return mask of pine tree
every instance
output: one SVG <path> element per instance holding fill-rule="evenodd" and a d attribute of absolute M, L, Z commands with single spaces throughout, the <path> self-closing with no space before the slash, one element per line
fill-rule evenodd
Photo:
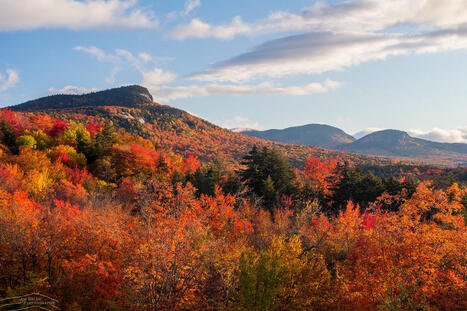
<path fill-rule="evenodd" d="M 265 147 L 260 152 L 255 145 L 248 155 L 244 157 L 243 163 L 247 167 L 239 173 L 241 177 L 252 193 L 263 198 L 266 209 L 272 209 L 274 205 L 282 195 L 294 195 L 297 189 L 295 184 L 296 178 L 295 173 L 287 159 L 282 156 L 280 152 L 275 149 L 270 150 Z"/>

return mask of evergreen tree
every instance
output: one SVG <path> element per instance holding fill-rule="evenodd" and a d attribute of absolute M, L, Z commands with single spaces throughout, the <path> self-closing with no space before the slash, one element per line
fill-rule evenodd
<path fill-rule="evenodd" d="M 266 208 L 272 209 L 282 195 L 294 195 L 297 189 L 295 184 L 296 180 L 295 173 L 287 159 L 282 156 L 279 151 L 274 149 L 270 150 L 266 147 L 261 150 L 254 146 L 248 155 L 244 157 L 243 163 L 247 167 L 239 173 L 241 177 L 252 193 L 263 198 Z"/>
<path fill-rule="evenodd" d="M 240 190 L 241 186 L 240 180 L 238 178 L 233 172 L 226 170 L 223 162 L 219 160 L 216 160 L 207 167 L 199 168 L 194 173 L 187 176 L 187 181 L 190 181 L 197 189 L 197 195 L 199 196 L 202 194 L 215 195 L 215 186 L 217 185 L 221 187 L 224 193 L 229 194 L 235 194 Z"/>
<path fill-rule="evenodd" d="M 112 122 L 110 121 L 106 121 L 103 128 L 100 132 L 96 134 L 94 144 L 94 148 L 87 154 L 89 163 L 93 162 L 99 158 L 107 154 L 114 144 L 118 141 L 117 137 L 117 133 Z"/>

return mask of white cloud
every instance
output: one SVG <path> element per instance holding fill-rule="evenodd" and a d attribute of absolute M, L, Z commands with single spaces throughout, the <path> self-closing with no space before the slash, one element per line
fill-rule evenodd
<path fill-rule="evenodd" d="M 0 92 L 6 90 L 15 86 L 19 81 L 19 75 L 17 71 L 12 69 L 7 69 L 6 72 L 6 77 L 4 77 L 0 72 Z"/>
<path fill-rule="evenodd" d="M 199 0 L 186 0 L 185 3 L 185 9 L 183 13 L 183 15 L 187 15 L 196 8 L 200 6 L 201 5 L 201 1 Z"/>
<path fill-rule="evenodd" d="M 148 62 L 152 60 L 151 56 L 148 53 L 144 52 L 139 53 L 138 56 L 133 55 L 130 51 L 123 49 L 115 49 L 113 53 L 107 53 L 101 49 L 94 46 L 87 47 L 81 46 L 75 46 L 73 49 L 77 51 L 81 51 L 94 57 L 101 62 L 106 62 L 118 64 L 129 63 L 133 66 L 137 68 L 141 68 L 142 64 Z"/>
<path fill-rule="evenodd" d="M 294 95 L 296 96 L 327 92 L 340 87 L 340 82 L 328 79 L 323 83 L 312 83 L 302 86 L 279 87 L 267 82 L 261 83 L 255 85 L 209 84 L 205 85 L 171 86 L 166 85 L 175 82 L 177 77 L 175 73 L 155 67 L 151 70 L 145 70 L 142 61 L 146 61 L 149 57 L 139 55 L 139 57 L 134 56 L 131 52 L 121 49 L 116 49 L 114 53 L 106 53 L 102 50 L 96 47 L 88 47 L 76 46 L 75 50 L 82 51 L 95 57 L 99 60 L 114 63 L 115 67 L 111 74 L 107 79 L 108 84 L 113 82 L 115 74 L 120 69 L 119 65 L 125 62 L 129 63 L 142 73 L 142 85 L 146 86 L 153 94 L 156 100 L 160 102 L 169 102 L 178 99 L 185 98 L 206 96 L 218 94 L 239 95 L 272 94 Z"/>
<path fill-rule="evenodd" d="M 115 82 L 115 80 L 117 73 L 122 69 L 118 66 L 115 66 L 110 73 L 110 75 L 105 79 L 106 83 L 111 84 Z"/>
<path fill-rule="evenodd" d="M 421 130 L 417 129 L 409 130 L 408 133 L 413 136 L 417 137 L 438 142 L 461 143 L 467 143 L 467 127 L 463 128 L 455 129 L 448 129 L 434 128 L 430 130 L 426 131 Z"/>
<path fill-rule="evenodd" d="M 180 17 L 183 18 L 189 15 L 193 10 L 201 5 L 201 1 L 199 0 L 186 0 L 184 4 L 184 10 L 172 11 L 166 14 L 166 17 L 167 21 Z"/>
<path fill-rule="evenodd" d="M 320 74 L 327 71 L 340 70 L 366 62 L 385 59 L 390 56 L 410 54 L 432 53 L 457 49 L 467 49 L 467 0 L 394 0 L 390 1 L 372 0 L 354 0 L 331 4 L 318 2 L 296 14 L 284 11 L 274 12 L 265 18 L 251 23 L 246 22 L 239 16 L 234 17 L 230 23 L 218 25 L 212 25 L 194 17 L 189 24 L 178 26 L 169 33 L 175 39 L 198 38 L 230 39 L 240 35 L 250 35 L 285 32 L 303 32 L 299 35 L 293 35 L 265 42 L 252 50 L 216 64 L 205 70 L 188 76 L 192 79 L 203 81 L 227 81 L 238 82 L 260 77 L 278 77 L 301 74 Z M 394 33 L 394 26 L 398 26 L 400 33 Z"/>
<path fill-rule="evenodd" d="M 236 131 L 252 130 L 261 130 L 262 128 L 258 122 L 250 120 L 250 119 L 245 117 L 239 116 L 233 117 L 235 118 L 219 121 L 214 123 L 221 125 L 219 126 Z"/>
<path fill-rule="evenodd" d="M 458 49 L 467 49 L 467 28 L 460 28 L 453 30 L 443 30 L 417 35 L 383 34 L 378 33 L 372 34 L 340 33 L 312 33 L 290 36 L 265 42 L 251 51 L 216 64 L 201 72 L 190 75 L 190 79 L 205 81 L 231 81 L 238 82 L 260 77 L 278 77 L 301 74 L 320 74 L 324 72 L 339 70 L 365 62 L 385 59 L 389 56 L 402 55 L 413 53 L 432 53 L 442 51 Z"/>
<path fill-rule="evenodd" d="M 419 28 L 451 28 L 463 25 L 467 22 L 467 0 L 393 0 L 389 1 L 375 0 L 355 0 L 353 1 L 345 1 L 334 4 L 326 4 L 322 2 L 317 2 L 312 6 L 297 13 L 292 13 L 285 11 L 279 11 L 271 13 L 266 18 L 250 23 L 243 22 L 240 16 L 235 17 L 230 23 L 221 25 L 212 25 L 195 18 L 188 24 L 178 26 L 169 33 L 175 39 L 201 38 L 231 39 L 235 36 L 297 31 L 330 32 L 352 32 L 363 33 L 374 32 L 386 29 L 392 26 L 403 25 L 415 25 Z"/>
<path fill-rule="evenodd" d="M 145 85 L 149 86 L 154 85 L 158 85 L 171 83 L 176 80 L 176 75 L 173 73 L 169 71 L 165 71 L 157 67 L 156 66 L 153 70 L 145 72 L 142 72 L 143 78 L 142 84 Z"/>
<path fill-rule="evenodd" d="M 87 47 L 79 46 L 75 46 L 73 49 L 77 51 L 80 51 L 91 55 L 95 57 L 97 60 L 102 61 L 112 62 L 117 60 L 116 56 L 107 54 L 101 49 L 94 46 Z"/>
<path fill-rule="evenodd" d="M 182 40 L 188 38 L 206 38 L 213 37 L 219 39 L 231 39 L 236 36 L 240 34 L 251 34 L 252 32 L 251 27 L 243 22 L 241 16 L 236 16 L 238 17 L 234 17 L 231 23 L 227 25 L 217 26 L 213 26 L 203 22 L 199 19 L 195 18 L 191 20 L 190 24 L 183 26 L 179 26 L 174 29 L 170 32 L 170 36 L 174 38 Z"/>
<path fill-rule="evenodd" d="M 270 83 L 266 82 L 254 85 L 211 84 L 200 86 L 196 85 L 184 86 L 149 86 L 149 89 L 155 98 L 156 101 L 163 102 L 167 102 L 183 98 L 198 97 L 223 94 L 228 95 L 248 95 L 267 94 L 290 95 L 298 96 L 319 93 L 325 93 L 340 86 L 339 82 L 327 79 L 324 83 L 313 83 L 303 86 L 277 87 Z"/>
<path fill-rule="evenodd" d="M 114 66 L 106 80 L 107 83 L 114 83 L 116 74 L 121 71 L 124 65 L 128 64 L 137 70 L 143 75 L 143 79 L 148 83 L 151 81 L 155 81 L 157 72 L 147 71 L 144 68 L 147 63 L 152 62 L 153 58 L 147 52 L 141 52 L 136 56 L 128 50 L 122 49 L 115 49 L 113 53 L 107 53 L 101 49 L 94 46 L 87 47 L 79 46 L 75 46 L 73 49 L 90 55 L 96 58 L 98 61 L 112 63 Z M 165 72 L 164 78 L 167 80 L 170 73 Z M 156 67 L 153 71 L 157 69 Z"/>
<path fill-rule="evenodd" d="M 0 3 L 0 31 L 27 30 L 41 28 L 66 28 L 70 29 L 113 28 L 155 28 L 158 24 L 157 19 L 151 11 L 144 11 L 136 7 L 137 0 L 86 0 L 82 1 L 72 0 L 2 0 Z"/>
<path fill-rule="evenodd" d="M 143 52 L 138 54 L 139 58 L 145 62 L 151 61 L 152 59 L 152 57 L 147 53 Z"/>
<path fill-rule="evenodd" d="M 60 89 L 50 88 L 49 89 L 49 94 L 53 95 L 54 94 L 59 94 L 78 95 L 93 92 L 95 92 L 99 89 L 93 88 L 88 88 L 73 86 L 69 85 Z"/>
<path fill-rule="evenodd" d="M 374 132 L 380 131 L 384 129 L 380 128 L 377 128 L 371 127 L 370 128 L 366 128 L 360 131 L 359 131 L 352 135 L 354 138 L 359 139 L 365 136 Z"/>

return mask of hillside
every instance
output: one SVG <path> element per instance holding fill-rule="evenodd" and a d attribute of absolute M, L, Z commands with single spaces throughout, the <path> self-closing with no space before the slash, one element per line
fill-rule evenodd
<path fill-rule="evenodd" d="M 382 303 L 373 297 L 396 292 L 395 299 L 402 301 L 399 310 L 406 310 L 406 290 L 399 294 L 396 290 L 409 288 L 411 297 L 418 294 L 422 303 L 411 309 L 465 310 L 465 221 L 467 201 L 465 186 L 467 169 L 444 169 L 397 165 L 366 167 L 341 165 L 334 159 L 307 158 L 303 169 L 294 169 L 278 150 L 256 148 L 250 151 L 239 171 L 215 164 L 205 166 L 194 156 L 184 157 L 156 147 L 153 142 L 103 121 L 111 119 L 134 132 L 144 129 L 149 138 L 181 148 L 195 145 L 204 155 L 218 143 L 221 149 L 242 154 L 241 143 L 267 142 L 221 129 L 175 108 L 149 103 L 135 108 L 112 106 L 77 107 L 22 113 L 0 108 L 0 250 L 1 266 L 0 294 L 13 310 L 30 309 L 30 302 L 51 302 L 49 310 L 330 310 L 378 310 Z M 282 151 L 320 154 L 324 149 L 278 144 Z M 70 118 L 67 122 L 51 117 L 48 113 Z M 256 297 L 268 302 L 257 307 Z M 362 309 L 362 299 L 370 302 Z M 428 273 L 419 273 L 428 266 Z M 354 156 L 341 153 L 348 159 Z"/>
<path fill-rule="evenodd" d="M 53 95 L 33 100 L 14 106 L 10 107 L 11 110 L 16 111 L 38 111 L 52 109 L 60 109 L 82 107 L 115 106 L 132 107 L 154 102 L 152 96 L 146 88 L 136 85 L 128 86 L 81 95 Z"/>
<path fill-rule="evenodd" d="M 380 157 L 385 157 L 407 161 L 416 161 L 453 166 L 467 166 L 467 144 L 458 144 L 438 143 L 412 137 L 403 131 L 389 130 L 372 133 L 357 140 L 340 129 L 328 125 L 312 124 L 279 130 L 234 132 L 215 125 L 181 110 L 165 105 L 156 104 L 146 88 L 136 85 L 117 88 L 81 95 L 54 95 L 32 100 L 9 108 L 14 111 L 34 114 L 44 112 L 56 118 L 60 118 L 65 121 L 87 119 L 92 122 L 103 123 L 109 119 L 118 127 L 124 128 L 131 133 L 152 140 L 157 146 L 185 156 L 192 154 L 196 155 L 204 162 L 222 159 L 230 166 L 239 167 L 241 159 L 254 145 L 276 148 L 288 158 L 294 166 L 301 167 L 308 156 L 316 156 L 322 158 L 336 157 L 352 163 L 389 164 L 393 161 Z"/>
<path fill-rule="evenodd" d="M 319 147 L 330 149 L 335 149 L 340 145 L 353 142 L 355 139 L 340 129 L 328 125 L 320 124 L 309 124 L 302 126 L 291 127 L 284 129 L 274 129 L 262 131 L 242 131 L 243 134 L 250 136 L 278 142 Z"/>
<path fill-rule="evenodd" d="M 43 112 L 66 121 L 88 119 L 93 122 L 102 123 L 109 119 L 117 126 L 125 129 L 131 133 L 152 140 L 157 146 L 185 156 L 193 154 L 203 161 L 211 161 L 217 159 L 222 159 L 229 165 L 233 167 L 239 167 L 241 159 L 255 145 L 262 147 L 276 148 L 289 159 L 294 166 L 301 167 L 309 156 L 324 158 L 334 157 L 346 160 L 351 163 L 362 162 L 377 164 L 388 164 L 393 161 L 380 158 L 364 156 L 337 151 L 331 151 L 321 148 L 272 142 L 233 132 L 215 125 L 181 110 L 168 106 L 154 103 L 147 89 L 139 86 L 130 86 L 82 95 L 55 95 L 37 99 L 18 105 L 10 107 L 13 111 L 21 111 L 32 114 Z"/>
<path fill-rule="evenodd" d="M 369 134 L 351 143 L 339 146 L 339 150 L 361 154 L 419 160 L 434 163 L 451 164 L 467 166 L 467 144 L 444 143 L 440 143 L 412 137 L 405 132 L 396 130 L 384 130 Z"/>

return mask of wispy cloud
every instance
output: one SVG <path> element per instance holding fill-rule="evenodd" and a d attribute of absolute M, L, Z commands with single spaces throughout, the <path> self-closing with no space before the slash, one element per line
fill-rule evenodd
<path fill-rule="evenodd" d="M 185 10 L 183 11 L 183 15 L 187 15 L 191 13 L 193 10 L 201 5 L 201 1 L 199 0 L 186 0 L 185 3 Z"/>
<path fill-rule="evenodd" d="M 139 9 L 136 5 L 138 1 L 132 0 L 87 0 L 83 1 L 71 0 L 49 0 L 45 1 L 39 0 L 2 0 L 0 3 L 0 31 L 27 30 L 41 28 L 65 28 L 78 30 L 97 28 L 101 29 L 122 28 L 154 28 L 158 26 L 158 21 L 153 12 Z"/>
<path fill-rule="evenodd" d="M 420 28 L 454 28 L 467 23 L 467 2 L 463 0 L 393 0 L 389 1 L 373 0 L 355 0 L 331 4 L 326 4 L 322 2 L 317 2 L 312 6 L 295 13 L 284 11 L 277 11 L 270 14 L 265 18 L 248 23 L 239 16 L 234 17 L 230 23 L 217 25 L 208 24 L 197 18 L 193 18 L 187 25 L 180 25 L 171 31 L 170 35 L 175 39 L 200 38 L 231 39 L 237 36 L 244 35 L 248 36 L 269 33 L 292 32 L 349 32 L 366 33 L 380 31 L 396 25 L 416 25 Z"/>
<path fill-rule="evenodd" d="M 357 132 L 352 135 L 354 138 L 359 139 L 365 136 L 374 132 L 375 132 L 383 130 L 383 128 L 379 128 L 371 127 L 370 128 L 366 128 Z"/>
<path fill-rule="evenodd" d="M 57 94 L 61 94 L 76 95 L 88 93 L 97 91 L 99 89 L 95 88 L 88 88 L 73 86 L 69 85 L 59 89 L 51 88 L 50 87 L 48 91 L 50 95 Z"/>
<path fill-rule="evenodd" d="M 144 53 L 139 53 L 137 57 L 129 51 L 121 49 L 117 49 L 112 53 L 107 53 L 101 49 L 93 46 L 87 47 L 77 46 L 74 49 L 88 54 L 103 62 L 109 62 L 115 65 L 114 69 L 111 74 L 107 79 L 108 83 L 113 82 L 116 71 L 120 70 L 120 66 L 124 63 L 128 63 L 139 71 L 142 76 L 142 85 L 148 87 L 156 100 L 163 103 L 172 101 L 177 99 L 215 95 L 219 94 L 234 95 L 246 95 L 267 94 L 290 95 L 297 96 L 328 92 L 341 86 L 340 82 L 328 79 L 323 83 L 316 82 L 301 86 L 291 86 L 283 87 L 267 82 L 252 85 L 230 84 L 221 84 L 215 83 L 204 85 L 173 85 L 177 79 L 177 75 L 174 73 L 156 66 L 151 69 L 146 69 L 147 63 L 152 58 Z"/>
<path fill-rule="evenodd" d="M 230 24 L 219 26 L 213 26 L 204 22 L 197 18 L 192 19 L 189 25 L 179 26 L 172 30 L 169 34 L 172 37 L 177 39 L 198 38 L 208 38 L 212 37 L 218 39 L 231 39 L 236 36 L 240 34 L 248 35 L 252 33 L 253 31 L 249 25 L 244 23 L 241 17 L 237 15 Z"/>
<path fill-rule="evenodd" d="M 191 14 L 195 9 L 201 5 L 201 1 L 199 0 L 186 0 L 184 4 L 184 6 L 183 10 L 180 10 L 172 11 L 166 14 L 166 20 L 165 22 L 173 20 L 177 18 L 180 18 L 184 20 L 187 16 L 191 15 Z"/>
<path fill-rule="evenodd" d="M 75 46 L 73 49 L 77 51 L 83 52 L 96 58 L 98 61 L 112 63 L 114 66 L 106 80 L 107 83 L 114 83 L 116 74 L 121 71 L 123 66 L 127 64 L 131 66 L 136 69 L 144 75 L 145 73 L 149 78 L 151 75 L 151 71 L 146 71 L 145 64 L 150 63 L 154 63 L 153 58 L 148 53 L 144 52 L 140 52 L 137 56 L 127 50 L 123 49 L 115 49 L 113 53 L 108 53 L 101 49 L 97 47 L 93 46 L 88 47 L 80 46 Z"/>
<path fill-rule="evenodd" d="M 151 86 L 157 85 L 168 84 L 174 82 L 176 78 L 176 74 L 173 73 L 169 71 L 165 71 L 160 68 L 156 67 L 149 71 L 144 71 L 142 72 L 143 78 L 142 84 L 144 85 Z"/>
<path fill-rule="evenodd" d="M 320 93 L 324 93 L 339 87 L 341 85 L 339 82 L 327 79 L 324 83 L 312 83 L 302 86 L 279 87 L 267 82 L 254 85 L 210 84 L 206 85 L 174 86 L 161 86 L 149 85 L 148 87 L 151 92 L 157 101 L 162 102 L 167 102 L 183 98 L 198 97 L 223 94 L 228 95 L 251 95 L 268 94 L 287 95 L 300 96 Z"/>
<path fill-rule="evenodd" d="M 251 130 L 251 129 L 258 130 L 262 129 L 262 128 L 258 122 L 250 120 L 249 118 L 241 116 L 237 116 L 233 118 L 215 122 L 217 124 L 223 127 L 228 129 L 232 129 L 236 131 Z"/>
<path fill-rule="evenodd" d="M 107 54 L 101 49 L 94 46 L 87 47 L 81 46 L 75 46 L 73 49 L 77 51 L 80 51 L 88 54 L 94 56 L 97 60 L 101 61 L 112 62 L 116 61 L 119 59 L 115 55 Z"/>
<path fill-rule="evenodd" d="M 145 52 L 142 52 L 138 54 L 139 58 L 143 60 L 144 62 L 148 62 L 152 60 L 152 58 L 149 54 Z"/>
<path fill-rule="evenodd" d="M 312 33 L 290 36 L 265 42 L 251 51 L 216 64 L 206 70 L 190 75 L 189 78 L 204 81 L 233 81 L 237 82 L 259 77 L 278 77 L 301 74 L 320 74 L 324 72 L 339 70 L 365 62 L 384 59 L 390 56 L 414 53 L 431 53 L 448 50 L 461 49 L 467 49 L 467 28 L 459 28 L 452 30 L 445 30 L 416 35 L 382 34 L 330 33 Z"/>
<path fill-rule="evenodd" d="M 202 38 L 231 39 L 239 35 L 255 35 L 269 33 L 289 33 L 285 37 L 267 41 L 249 51 L 217 63 L 199 72 L 189 75 L 190 79 L 221 82 L 229 81 L 238 82 L 261 77 L 276 78 L 290 75 L 309 74 L 319 74 L 329 71 L 340 70 L 366 62 L 385 59 L 390 56 L 437 52 L 458 49 L 467 49 L 467 0 L 394 0 L 390 1 L 372 0 L 355 0 L 329 4 L 319 2 L 296 13 L 281 11 L 271 13 L 265 18 L 252 22 L 245 22 L 241 16 L 235 16 L 230 23 L 215 25 L 209 24 L 197 18 L 193 18 L 188 24 L 179 26 L 171 31 L 170 35 L 175 39 Z M 394 31 L 396 25 L 399 33 Z"/>
<path fill-rule="evenodd" d="M 6 77 L 4 77 L 0 72 L 0 92 L 4 91 L 13 87 L 19 82 L 19 75 L 17 71 L 12 69 L 7 69 L 6 72 Z"/>

